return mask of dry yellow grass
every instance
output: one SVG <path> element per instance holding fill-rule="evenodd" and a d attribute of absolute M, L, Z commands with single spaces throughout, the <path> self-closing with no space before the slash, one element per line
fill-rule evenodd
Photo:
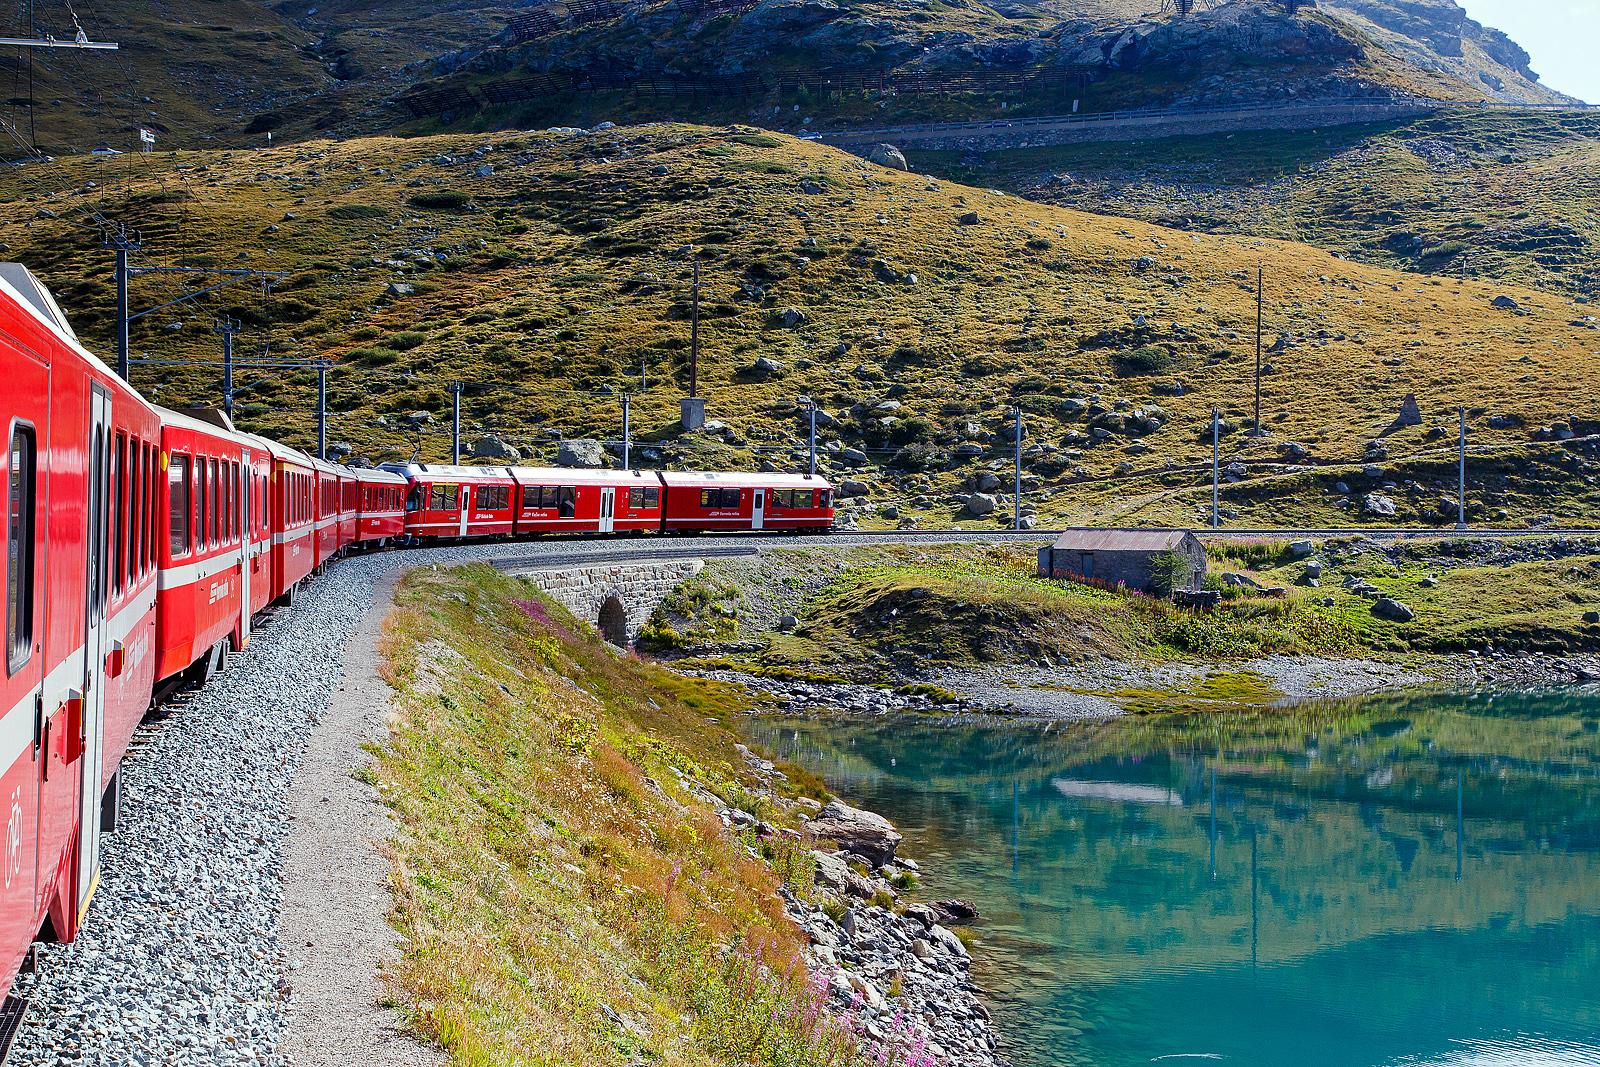
<path fill-rule="evenodd" d="M 1445 463 L 1457 404 L 1472 411 L 1473 443 L 1507 451 L 1512 466 L 1528 466 L 1529 430 L 1596 410 L 1590 351 L 1600 338 L 1568 299 L 1517 286 L 1447 282 L 1357 265 L 1293 242 L 1197 235 L 1045 205 L 877 167 L 824 146 L 750 131 L 657 125 L 580 135 L 504 134 L 318 143 L 254 153 L 183 154 L 107 164 L 68 158 L 5 177 L 0 217 L 12 254 L 44 271 L 95 348 L 111 342 L 109 261 L 84 225 L 91 211 L 141 226 L 154 261 L 268 268 L 291 275 L 264 309 L 274 324 L 246 335 L 245 348 L 332 361 L 333 434 L 372 458 L 446 454 L 447 436 L 408 432 L 395 416 L 419 408 L 446 412 L 445 378 L 475 381 L 464 404 L 469 440 L 481 430 L 523 439 L 618 434 L 620 405 L 592 389 L 636 389 L 642 362 L 651 382 L 633 408 L 637 436 L 671 439 L 688 374 L 686 296 L 692 260 L 703 266 L 700 381 L 710 417 L 728 420 L 744 444 L 700 449 L 698 461 L 748 465 L 801 442 L 792 398 L 810 393 L 835 412 L 894 393 L 917 435 L 950 439 L 971 419 L 993 433 L 1016 395 L 1160 404 L 1170 421 L 1129 457 L 1121 437 L 1071 460 L 1089 475 L 1210 463 L 1210 440 L 1200 438 L 1213 403 L 1237 424 L 1252 412 L 1256 267 L 1266 269 L 1265 331 L 1271 372 L 1262 381 L 1265 444 L 1240 452 L 1249 462 L 1276 457 L 1272 444 L 1296 440 L 1322 462 L 1354 462 L 1381 436 L 1395 460 L 1436 450 Z M 241 374 L 243 422 L 303 446 L 311 442 L 312 375 Z M 218 359 L 209 317 L 230 305 L 222 299 L 141 320 L 134 349 L 155 359 Z M 217 402 L 220 370 L 141 366 L 134 380 L 163 404 Z M 1551 445 L 1561 507 L 1582 514 L 1595 504 L 1581 471 Z M 1153 345 L 1169 350 L 1174 366 L 1158 376 L 1118 377 L 1118 351 Z M 886 459 L 898 438 L 867 413 L 845 426 Z M 1172 478 L 1119 487 L 1123 502 L 1167 500 Z M 475 211 L 408 206 L 408 198 L 443 191 L 470 198 Z M 1033 439 L 1056 439 L 1084 424 L 1033 415 Z M 761 355 L 785 364 L 783 377 L 759 381 L 741 371 Z M 1392 427 L 1406 393 L 1418 395 L 1424 425 Z M 262 316 L 262 302 L 244 292 L 233 313 Z M 140 281 L 139 306 L 175 291 Z M 415 296 L 386 299 L 390 282 L 415 284 Z M 1489 415 L 1516 416 L 1522 427 L 1489 429 Z M 1513 296 L 1525 315 L 1491 307 L 1498 295 Z M 943 492 L 953 479 L 929 474 L 922 487 Z M 786 307 L 804 311 L 804 324 L 782 326 Z M 1098 510 L 1108 501 L 1104 485 L 1084 498 Z M 1160 392 L 1177 377 L 1185 395 Z"/>

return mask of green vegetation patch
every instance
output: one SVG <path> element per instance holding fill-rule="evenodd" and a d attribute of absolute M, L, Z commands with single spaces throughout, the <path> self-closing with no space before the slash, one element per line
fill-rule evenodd
<path fill-rule="evenodd" d="M 457 1064 L 707 1064 L 774 1067 L 856 1067 L 854 1039 L 814 1005 L 800 958 L 803 944 L 775 894 L 779 884 L 809 887 L 813 873 L 803 845 L 729 833 L 678 777 L 777 819 L 784 811 L 745 782 L 734 735 L 704 716 L 726 717 L 741 704 L 733 688 L 684 678 L 615 650 L 526 583 L 477 564 L 459 569 L 412 571 L 402 582 L 383 651 L 385 676 L 398 692 L 393 740 L 377 752 L 376 795 L 405 826 L 390 846 L 393 922 L 403 938 L 402 958 L 389 986 L 411 1030 L 443 1047 Z M 816 793 L 821 784 L 807 778 L 794 791 Z"/>

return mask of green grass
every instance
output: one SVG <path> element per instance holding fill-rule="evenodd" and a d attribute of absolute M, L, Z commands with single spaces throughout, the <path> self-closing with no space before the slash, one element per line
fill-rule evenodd
<path fill-rule="evenodd" d="M 771 819 L 787 819 L 787 802 L 747 788 L 733 735 L 705 716 L 727 717 L 741 699 L 723 687 L 692 681 L 618 653 L 527 584 L 482 567 L 412 572 L 403 580 L 383 650 L 399 713 L 391 741 L 379 750 L 376 785 L 404 829 L 390 844 L 393 922 L 402 936 L 402 962 L 387 981 L 411 1030 L 443 1047 L 454 1065 L 637 1064 L 844 1067 L 858 1063 L 852 1038 L 812 1009 L 814 996 L 796 962 L 801 943 L 774 893 L 779 883 L 808 887 L 812 877 L 805 851 L 778 839 L 756 856 L 678 783 L 675 770 Z M 813 778 L 792 788 L 813 795 L 821 786 Z"/>

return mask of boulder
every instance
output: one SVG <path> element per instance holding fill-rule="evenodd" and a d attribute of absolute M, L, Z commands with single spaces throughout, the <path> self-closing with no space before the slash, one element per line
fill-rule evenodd
<path fill-rule="evenodd" d="M 1407 394 L 1402 404 L 1396 423 L 1403 426 L 1420 425 L 1423 421 L 1421 413 L 1414 394 Z"/>
<path fill-rule="evenodd" d="M 798 629 L 799 623 L 797 617 L 788 614 L 780 616 L 777 627 L 780 632 L 791 632 Z"/>
<path fill-rule="evenodd" d="M 501 438 L 490 435 L 479 438 L 473 442 L 470 449 L 473 456 L 479 458 L 512 459 L 519 458 L 516 450 Z"/>
<path fill-rule="evenodd" d="M 1349 495 L 1350 491 L 1348 484 L 1342 481 L 1338 481 L 1334 487 L 1336 492 L 1342 495 Z"/>
<path fill-rule="evenodd" d="M 837 452 L 837 458 L 842 462 L 853 467 L 860 467 L 868 465 L 869 459 L 865 453 L 857 449 L 846 448 Z"/>
<path fill-rule="evenodd" d="M 846 497 L 868 496 L 870 487 L 864 482 L 852 479 L 845 479 L 839 485 L 839 495 Z"/>
<path fill-rule="evenodd" d="M 1308 580 L 1319 581 L 1323 574 L 1323 565 L 1320 561 L 1310 560 L 1305 565 L 1305 575 Z"/>
<path fill-rule="evenodd" d="M 1057 417 L 1068 418 L 1073 418 L 1083 413 L 1088 406 L 1086 401 L 1074 398 L 1067 398 L 1060 401 L 1056 409 Z"/>
<path fill-rule="evenodd" d="M 1289 550 L 1295 560 L 1303 559 L 1313 554 L 1315 547 L 1313 542 L 1309 540 L 1298 540 L 1290 543 Z"/>
<path fill-rule="evenodd" d="M 975 493 L 967 498 L 965 505 L 966 510 L 975 516 L 982 517 L 992 514 L 995 510 L 997 505 L 996 498 L 992 495 L 984 493 Z"/>
<path fill-rule="evenodd" d="M 1002 484 L 1001 479 L 993 472 L 985 471 L 975 475 L 975 488 L 981 492 L 992 492 L 1000 488 Z"/>
<path fill-rule="evenodd" d="M 1371 611 L 1373 615 L 1398 622 L 1408 622 L 1415 618 L 1415 612 L 1408 605 L 1388 597 L 1381 597 L 1374 602 Z"/>
<path fill-rule="evenodd" d="M 1583 614 L 1582 618 L 1583 622 L 1590 624 L 1600 624 L 1600 611 L 1588 611 Z"/>
<path fill-rule="evenodd" d="M 431 424 L 435 421 L 432 412 L 425 410 L 418 410 L 410 413 L 404 417 L 406 421 L 415 424 Z"/>
<path fill-rule="evenodd" d="M 750 376 L 766 379 L 782 375 L 786 367 L 782 362 L 766 357 L 760 357 L 744 369 Z"/>
<path fill-rule="evenodd" d="M 871 162 L 884 167 L 905 171 L 909 170 L 904 156 L 895 145 L 881 143 L 873 146 L 868 157 Z"/>
<path fill-rule="evenodd" d="M 564 440 L 560 442 L 555 460 L 556 466 L 584 468 L 601 468 L 609 465 L 600 441 L 590 440 Z"/>
<path fill-rule="evenodd" d="M 402 283 L 390 283 L 385 290 L 385 296 L 393 298 L 407 297 L 413 295 L 415 290 L 413 285 Z"/>
<path fill-rule="evenodd" d="M 1363 507 L 1369 514 L 1380 517 L 1393 518 L 1396 513 L 1396 504 L 1393 499 L 1377 493 L 1370 493 L 1364 498 Z"/>
<path fill-rule="evenodd" d="M 841 892 L 845 890 L 850 872 L 845 859 L 842 855 L 817 850 L 812 852 L 814 863 L 814 879 L 815 883 L 835 892 Z"/>
<path fill-rule="evenodd" d="M 1491 302 L 1491 306 L 1497 308 L 1511 310 L 1518 310 L 1519 306 L 1516 301 L 1508 296 L 1501 295 L 1494 298 Z"/>
<path fill-rule="evenodd" d="M 778 315 L 784 327 L 791 328 L 802 325 L 808 321 L 808 316 L 803 310 L 793 307 L 787 307 Z"/>
<path fill-rule="evenodd" d="M 960 215 L 957 220 L 960 225 L 976 225 L 980 220 L 977 212 L 973 211 Z"/>
<path fill-rule="evenodd" d="M 807 832 L 815 839 L 832 841 L 843 850 L 864 857 L 876 867 L 891 862 L 902 837 L 887 820 L 876 814 L 858 809 L 835 800 L 827 804 L 806 826 Z"/>

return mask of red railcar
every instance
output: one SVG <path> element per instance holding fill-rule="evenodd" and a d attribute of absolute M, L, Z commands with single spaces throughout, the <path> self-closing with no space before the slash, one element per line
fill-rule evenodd
<path fill-rule="evenodd" d="M 337 557 L 341 548 L 341 532 L 343 500 L 341 468 L 322 460 L 312 457 L 310 461 L 313 471 L 314 567 L 318 572 L 328 562 Z"/>
<path fill-rule="evenodd" d="M 710 530 L 790 530 L 821 533 L 833 525 L 833 487 L 819 476 L 770 473 L 702 472 L 656 472 L 666 496 L 661 522 L 662 532 L 694 532 Z"/>
<path fill-rule="evenodd" d="M 509 469 L 502 467 L 475 467 L 409 463 L 383 465 L 380 469 L 400 475 L 409 483 L 404 503 L 406 535 L 412 540 L 448 538 L 453 539 L 510 535 L 514 529 L 513 498 L 516 486 Z"/>
<path fill-rule="evenodd" d="M 653 471 L 580 470 L 568 468 L 542 468 L 514 467 L 509 470 L 516 484 L 516 534 L 644 532 L 660 530 L 662 495 L 661 485 Z"/>
<path fill-rule="evenodd" d="M 157 616 L 158 681 L 200 664 L 205 676 L 220 668 L 230 647 L 241 648 L 248 642 L 254 572 L 247 564 L 251 535 L 245 531 L 249 514 L 246 489 L 254 479 L 252 441 L 230 429 L 184 414 L 160 409 L 162 462 L 166 475 L 166 534 L 161 547 L 161 577 Z"/>
<path fill-rule="evenodd" d="M 0 992 L 7 989 L 32 940 L 73 940 L 97 882 L 101 826 L 115 814 L 115 775 L 133 730 L 148 704 L 156 658 L 154 641 L 164 482 L 160 461 L 160 424 L 155 410 L 81 346 L 46 288 L 18 263 L 0 265 L 0 359 L 7 387 L 0 393 L 0 418 L 4 418 L 7 540 L 4 580 L 4 666 L 0 687 L 0 791 L 6 838 L 0 857 Z"/>
<path fill-rule="evenodd" d="M 352 545 L 359 548 L 381 547 L 404 536 L 405 530 L 405 497 L 407 486 L 405 478 L 390 471 L 366 468 L 351 468 L 355 481 L 356 515 Z"/>
<path fill-rule="evenodd" d="M 274 443 L 272 447 L 269 512 L 272 531 L 271 565 L 273 600 L 292 602 L 298 586 L 312 571 L 315 565 L 316 540 L 314 499 L 317 491 L 316 472 L 309 457 L 295 450 Z"/>

